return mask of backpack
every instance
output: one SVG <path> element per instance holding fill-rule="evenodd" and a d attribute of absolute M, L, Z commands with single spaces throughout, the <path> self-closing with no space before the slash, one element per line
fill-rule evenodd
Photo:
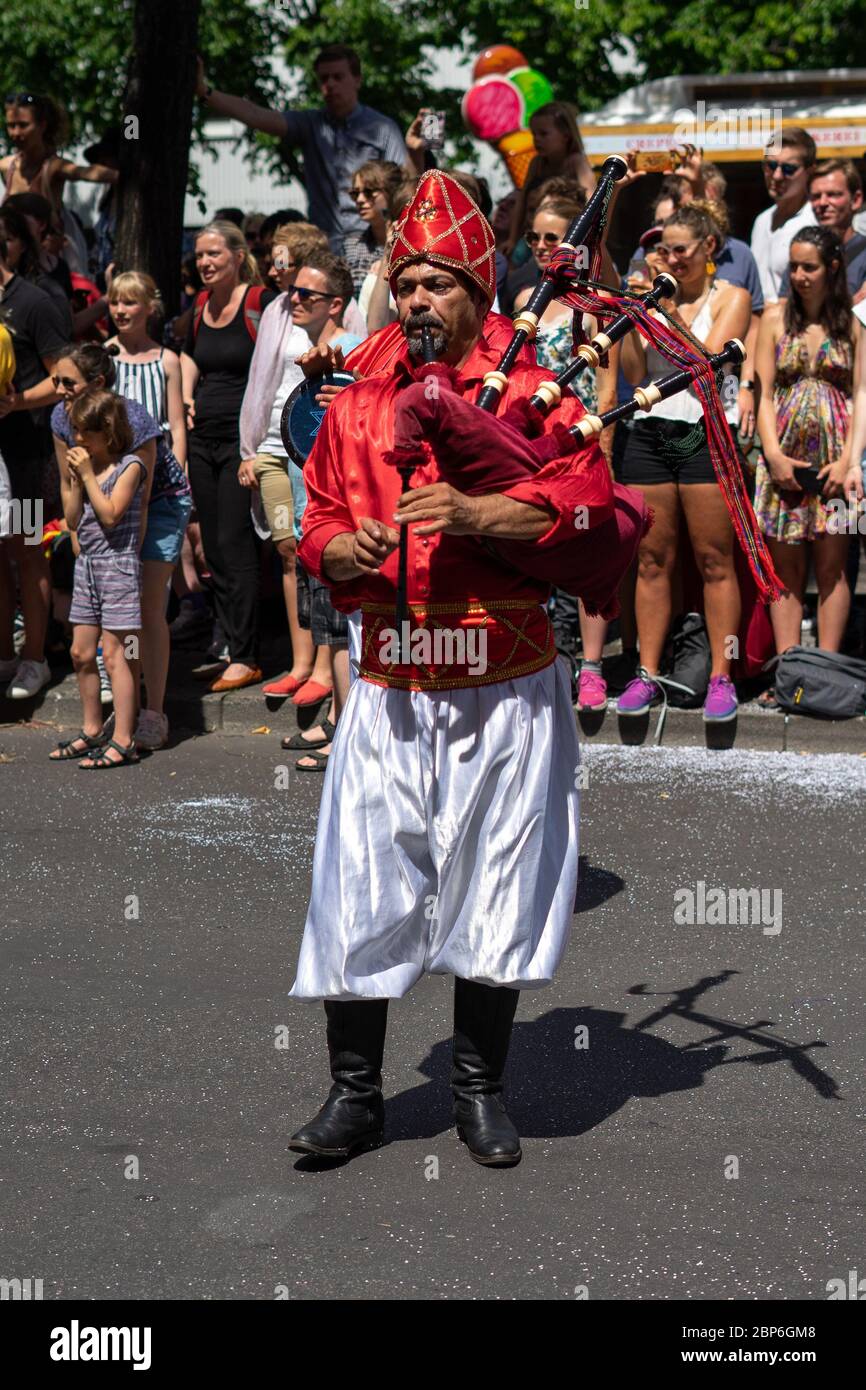
<path fill-rule="evenodd" d="M 267 288 L 266 286 L 249 286 L 243 301 L 242 311 L 245 325 L 252 340 L 256 341 L 260 319 L 262 314 L 261 299 Z M 206 304 L 209 297 L 209 291 L 203 290 L 196 296 L 193 321 L 193 342 L 196 340 Z"/>
<path fill-rule="evenodd" d="M 687 692 L 679 690 L 674 685 L 668 693 L 668 705 L 678 708 L 696 708 L 703 704 L 707 692 L 711 668 L 711 655 L 704 617 L 697 613 L 686 613 L 676 620 L 671 629 L 668 641 L 668 679 L 688 688 Z"/>
<path fill-rule="evenodd" d="M 817 648 L 794 646 L 778 658 L 774 683 L 777 703 L 785 710 L 826 718 L 853 718 L 866 714 L 866 661 Z"/>

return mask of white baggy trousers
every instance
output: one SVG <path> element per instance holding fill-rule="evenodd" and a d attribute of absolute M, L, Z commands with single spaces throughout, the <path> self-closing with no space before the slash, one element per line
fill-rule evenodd
<path fill-rule="evenodd" d="M 565 948 L 574 910 L 578 859 L 578 743 L 569 682 L 560 659 L 536 674 L 495 684 L 441 692 L 408 692 L 355 679 L 339 722 L 325 776 L 315 850 L 311 898 L 291 998 L 300 999 L 402 998 L 425 971 L 451 974 L 490 985 L 532 988 L 549 984 Z"/>

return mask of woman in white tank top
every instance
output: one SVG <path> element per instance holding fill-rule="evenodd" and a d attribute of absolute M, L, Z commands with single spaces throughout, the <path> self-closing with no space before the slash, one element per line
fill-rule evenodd
<path fill-rule="evenodd" d="M 619 715 L 643 715 L 663 694 L 656 680 L 672 616 L 672 582 L 677 563 L 677 540 L 683 515 L 704 587 L 704 610 L 712 657 L 711 679 L 704 710 L 705 721 L 726 721 L 736 717 L 737 701 L 729 676 L 732 648 L 730 638 L 739 633 L 740 597 L 734 566 L 734 532 L 710 459 L 699 398 L 691 389 L 662 402 L 651 413 L 637 412 L 622 466 L 622 481 L 640 488 L 654 512 L 655 522 L 641 544 L 635 602 L 641 662 L 639 672 L 618 701 Z M 746 337 L 752 313 L 749 291 L 715 279 L 714 255 L 723 242 L 715 205 L 700 202 L 685 205 L 666 220 L 659 250 L 678 284 L 677 315 L 709 352 L 719 352 L 728 339 Z M 622 342 L 622 370 L 632 385 L 671 372 L 671 365 L 634 332 Z M 737 426 L 737 377 L 728 371 L 723 384 L 722 401 L 729 424 Z"/>

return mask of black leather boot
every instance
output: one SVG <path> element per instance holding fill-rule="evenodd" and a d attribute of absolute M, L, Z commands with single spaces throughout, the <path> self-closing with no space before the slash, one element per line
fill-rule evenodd
<path fill-rule="evenodd" d="M 381 1072 L 387 1021 L 388 999 L 374 1000 L 326 1000 L 324 1004 L 327 1020 L 327 1039 L 333 1084 L 326 1101 L 314 1119 L 294 1134 L 289 1143 L 289 1150 L 326 1157 L 338 1158 L 376 1147 L 382 1142 L 384 1131 L 384 1103 L 381 1090 Z"/>
<path fill-rule="evenodd" d="M 522 1156 L 519 1136 L 506 1111 L 502 1096 L 502 1080 L 519 993 L 513 989 L 489 986 L 455 977 L 452 1087 L 457 1132 L 476 1162 L 490 1166 L 511 1166 L 519 1162 Z"/>

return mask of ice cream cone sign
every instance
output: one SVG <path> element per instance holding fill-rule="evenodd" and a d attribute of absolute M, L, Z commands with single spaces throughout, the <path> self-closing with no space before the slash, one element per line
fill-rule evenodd
<path fill-rule="evenodd" d="M 463 121 L 472 135 L 491 144 L 502 155 L 515 186 L 522 187 L 536 149 L 528 123 L 534 112 L 553 99 L 553 92 L 546 78 L 528 65 L 522 53 L 507 45 L 496 45 L 482 51 L 473 67 L 473 84 L 463 97 L 462 106 Z"/>

